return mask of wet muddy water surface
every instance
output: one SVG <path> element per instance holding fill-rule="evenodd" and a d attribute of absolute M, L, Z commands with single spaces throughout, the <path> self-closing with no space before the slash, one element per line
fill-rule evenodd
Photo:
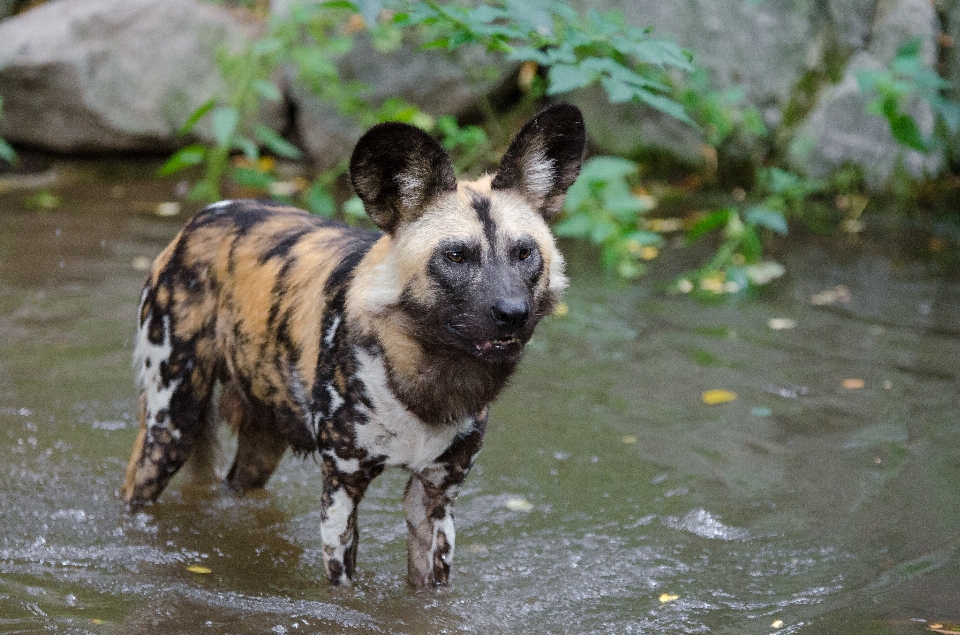
<path fill-rule="evenodd" d="M 25 209 L 21 190 L 0 195 L 0 632 L 128 633 L 918 633 L 934 622 L 960 622 L 960 275 L 949 262 L 917 255 L 913 248 L 940 230 L 890 227 L 827 239 L 791 238 L 778 248 L 789 273 L 757 301 L 712 305 L 664 293 L 655 283 L 690 254 L 668 249 L 650 277 L 629 285 L 605 277 L 570 245 L 568 313 L 543 322 L 515 379 L 494 406 L 485 448 L 457 504 L 456 558 L 450 588 L 416 593 L 406 585 L 405 526 L 399 503 L 406 475 L 390 471 L 374 483 L 360 507 L 361 540 L 355 588 L 331 589 L 324 580 L 319 531 L 319 469 L 316 461 L 288 456 L 265 490 L 241 497 L 176 481 L 157 504 L 130 514 L 115 497 L 136 431 L 131 354 L 143 259 L 155 257 L 187 216 L 160 218 L 153 209 L 173 196 L 172 185 L 115 166 L 96 169 L 57 194 L 63 203 L 50 210 Z M 700 397 L 711 388 L 737 393 L 734 401 L 707 406 Z M 813 304 L 811 296 L 844 285 L 831 304 Z M 770 318 L 792 319 L 794 328 L 772 330 Z"/>

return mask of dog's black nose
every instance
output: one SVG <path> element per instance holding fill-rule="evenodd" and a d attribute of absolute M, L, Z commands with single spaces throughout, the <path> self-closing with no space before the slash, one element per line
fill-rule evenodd
<path fill-rule="evenodd" d="M 516 329 L 524 325 L 527 319 L 529 312 L 529 308 L 526 300 L 522 298 L 508 298 L 498 300 L 491 308 L 491 312 L 494 320 L 497 325 L 504 328 Z"/>

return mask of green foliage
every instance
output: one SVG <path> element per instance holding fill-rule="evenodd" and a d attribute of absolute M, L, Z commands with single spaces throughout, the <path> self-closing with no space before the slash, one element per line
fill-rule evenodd
<path fill-rule="evenodd" d="M 679 101 L 703 131 L 704 142 L 715 148 L 720 147 L 738 132 L 751 139 L 762 139 L 768 136 L 769 132 L 758 110 L 754 107 L 745 105 L 746 98 L 745 91 L 738 86 L 720 92 L 709 87 L 709 74 L 702 68 L 696 68 L 679 90 Z"/>
<path fill-rule="evenodd" d="M 9 164 L 14 164 L 16 160 L 16 153 L 10 144 L 0 137 L 0 161 L 3 161 Z M 2 113 L 3 99 L 0 95 L 0 118 L 2 118 Z"/>
<path fill-rule="evenodd" d="M 755 292 L 759 288 L 784 274 L 784 267 L 777 262 L 763 258 L 763 239 L 765 234 L 787 235 L 788 231 L 787 216 L 800 217 L 810 197 L 824 193 L 831 188 L 825 181 L 808 179 L 778 168 L 765 168 L 759 171 L 756 201 L 739 207 L 724 207 L 702 216 L 688 231 L 687 238 L 690 243 L 706 235 L 719 235 L 719 246 L 709 261 L 701 267 L 680 277 L 675 284 L 675 290 L 708 298 L 717 297 L 723 294 L 743 294 Z"/>
<path fill-rule="evenodd" d="M 641 102 L 689 122 L 683 106 L 668 96 L 672 90 L 667 71 L 691 71 L 689 55 L 670 41 L 652 39 L 648 31 L 628 26 L 620 14 L 591 12 L 584 16 L 557 0 L 510 0 L 472 7 L 417 0 L 395 0 L 390 6 L 394 13 L 384 13 L 384 3 L 378 0 L 359 1 L 333 0 L 292 4 L 287 14 L 270 16 L 265 35 L 240 51 L 222 51 L 218 61 L 230 93 L 217 96 L 193 112 L 180 131 L 187 135 L 205 121 L 214 141 L 189 145 L 176 152 L 159 171 L 164 175 L 203 165 L 203 178 L 191 189 L 190 198 L 210 201 L 220 198 L 223 180 L 276 195 L 280 188 L 271 163 L 260 160 L 263 149 L 282 158 L 300 159 L 300 150 L 256 120 L 264 101 L 276 101 L 283 96 L 272 81 L 279 71 L 294 72 L 299 83 L 313 91 L 318 98 L 365 128 L 384 120 L 407 121 L 439 136 L 442 144 L 455 155 L 455 168 L 462 173 L 486 164 L 495 145 L 481 126 L 460 126 L 453 116 L 434 119 L 413 106 L 395 98 L 377 106 L 369 101 L 369 86 L 340 77 L 337 61 L 354 47 L 354 33 L 368 28 L 375 46 L 385 51 L 397 48 L 404 32 L 413 32 L 426 41 L 425 48 L 453 48 L 476 43 L 511 60 L 535 62 L 548 70 L 543 89 L 548 94 L 558 94 L 600 82 L 613 102 Z M 299 202 L 318 214 L 330 216 L 338 214 L 333 188 L 347 168 L 344 160 L 306 186 Z M 357 215 L 355 202 L 339 211 L 348 220 Z M 246 160 L 230 163 L 237 154 Z"/>
<path fill-rule="evenodd" d="M 912 39 L 899 48 L 888 68 L 876 70 L 861 70 L 857 76 L 858 86 L 863 93 L 875 95 L 874 101 L 869 104 L 868 111 L 886 119 L 895 140 L 905 147 L 925 154 L 941 147 L 960 132 L 960 104 L 945 97 L 944 92 L 951 86 L 934 69 L 924 64 L 921 54 L 922 41 L 919 37 Z M 928 136 L 924 134 L 908 108 L 921 100 L 929 104 L 937 120 L 937 127 Z"/>
<path fill-rule="evenodd" d="M 669 96 L 672 90 L 666 71 L 674 70 L 688 72 L 693 70 L 690 54 L 668 40 L 651 38 L 649 31 L 627 25 L 622 13 L 591 10 L 584 17 L 566 3 L 553 0 L 511 0 L 475 6 L 446 5 L 428 0 L 410 3 L 407 11 L 395 18 L 400 25 L 423 25 L 431 28 L 438 34 L 426 46 L 452 49 L 468 44 L 479 44 L 511 61 L 534 62 L 547 70 L 546 94 L 556 95 L 600 83 L 612 103 L 635 102 L 645 104 L 692 124 L 682 105 Z"/>
<path fill-rule="evenodd" d="M 663 240 L 657 233 L 641 230 L 640 225 L 641 215 L 654 207 L 650 199 L 635 194 L 630 186 L 637 176 L 637 165 L 631 161 L 617 157 L 599 156 L 587 160 L 578 179 L 568 191 L 564 206 L 565 217 L 553 227 L 558 236 L 579 238 L 600 246 L 603 264 L 625 278 L 634 278 L 643 272 L 641 261 L 644 247 L 659 246 Z"/>

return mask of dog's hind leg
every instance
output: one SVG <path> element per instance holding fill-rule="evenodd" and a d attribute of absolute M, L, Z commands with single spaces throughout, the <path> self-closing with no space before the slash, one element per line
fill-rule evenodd
<path fill-rule="evenodd" d="M 237 433 L 238 439 L 236 456 L 225 480 L 227 486 L 234 490 L 241 491 L 263 487 L 276 469 L 289 444 L 276 429 L 270 409 L 249 399 L 233 381 L 224 385 L 219 404 L 219 414 Z"/>
<path fill-rule="evenodd" d="M 173 335 L 170 314 L 150 311 L 150 305 L 144 305 L 135 356 L 141 388 L 140 405 L 140 430 L 126 473 L 126 478 L 120 492 L 121 498 L 131 505 L 140 505 L 156 499 L 188 458 L 196 442 L 205 432 L 208 422 L 209 404 L 214 374 L 209 365 L 198 358 L 195 348 L 197 337 L 185 342 Z"/>

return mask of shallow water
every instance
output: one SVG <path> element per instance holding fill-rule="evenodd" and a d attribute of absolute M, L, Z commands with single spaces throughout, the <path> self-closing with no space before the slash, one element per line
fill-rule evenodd
<path fill-rule="evenodd" d="M 918 253 L 930 231 L 896 227 L 828 240 L 792 239 L 779 253 L 790 274 L 757 302 L 709 306 L 658 291 L 655 276 L 629 286 L 604 278 L 586 258 L 571 253 L 569 313 L 543 323 L 515 380 L 494 407 L 485 448 L 457 506 L 457 554 L 450 589 L 414 593 L 405 583 L 405 526 L 398 502 L 405 479 L 399 472 L 381 476 L 362 503 L 358 584 L 351 590 L 330 589 L 324 581 L 319 535 L 318 466 L 289 456 L 264 491 L 241 498 L 178 483 L 144 512 L 128 514 L 115 497 L 135 431 L 131 359 L 135 305 L 143 277 L 134 260 L 156 255 L 185 219 L 153 216 L 155 205 L 172 197 L 172 185 L 114 165 L 96 170 L 62 191 L 63 206 L 49 211 L 24 210 L 21 193 L 0 194 L 0 599 L 0 632 L 139 633 L 917 633 L 930 622 L 960 622 L 960 277 L 950 261 Z M 809 298 L 841 284 L 849 289 L 849 300 L 818 307 Z M 700 400 L 709 388 L 734 391 L 738 399 L 709 407 Z M 690 254 L 668 251 L 656 272 L 679 268 Z M 769 318 L 791 318 L 796 328 L 772 331 Z M 863 379 L 863 388 L 843 388 L 844 379 Z M 957 236 L 945 230 L 948 249 L 957 249 Z"/>

